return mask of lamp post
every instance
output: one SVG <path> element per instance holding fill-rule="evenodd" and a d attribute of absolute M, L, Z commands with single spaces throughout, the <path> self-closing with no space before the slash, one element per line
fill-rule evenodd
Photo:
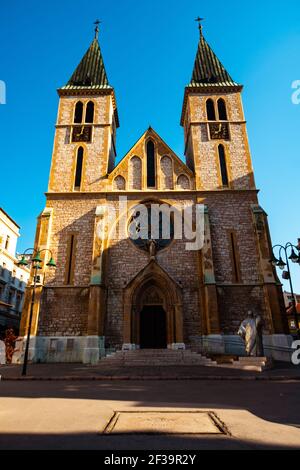
<path fill-rule="evenodd" d="M 42 269 L 43 260 L 41 257 L 41 253 L 46 251 L 50 251 L 50 259 L 46 266 L 51 268 L 55 268 L 56 266 L 54 259 L 53 259 L 51 251 L 47 249 L 37 250 L 30 248 L 24 252 L 21 259 L 18 264 L 20 266 L 26 266 L 29 264 L 25 256 L 27 251 L 32 251 L 31 258 L 32 265 L 33 269 L 33 277 L 34 281 L 30 307 L 30 312 L 25 351 L 22 372 L 22 376 L 26 375 L 28 359 L 30 339 L 31 330 L 32 324 L 33 312 L 35 300 L 35 293 L 36 289 L 37 279 L 38 270 Z"/>
<path fill-rule="evenodd" d="M 299 330 L 298 315 L 293 286 L 289 261 L 291 261 L 295 264 L 300 264 L 300 238 L 298 241 L 298 247 L 289 242 L 285 246 L 279 245 L 275 245 L 272 249 L 272 258 L 270 261 L 274 267 L 277 267 L 283 271 L 287 266 L 287 271 L 285 279 L 289 280 L 290 285 L 290 289 L 292 297 L 293 310 L 295 321 L 295 328 L 299 337 Z M 279 250 L 279 259 L 275 257 L 274 251 L 277 247 Z M 285 256 L 285 260 L 281 257 L 283 252 Z M 298 253 L 297 255 L 296 250 Z"/>

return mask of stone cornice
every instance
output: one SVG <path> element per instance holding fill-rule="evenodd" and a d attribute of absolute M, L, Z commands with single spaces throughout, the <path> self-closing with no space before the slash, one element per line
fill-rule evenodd
<path fill-rule="evenodd" d="M 83 199 L 88 196 L 90 198 L 96 198 L 98 197 L 107 198 L 110 196 L 124 196 L 131 195 L 140 196 L 140 198 L 148 197 L 163 196 L 186 195 L 203 196 L 211 194 L 219 194 L 223 196 L 226 194 L 240 194 L 253 193 L 258 194 L 260 190 L 258 189 L 247 189 L 243 190 L 239 189 L 238 190 L 232 189 L 217 189 L 215 190 L 168 190 L 144 191 L 140 190 L 132 191 L 115 191 L 83 192 L 46 192 L 45 195 L 48 199 L 64 198 L 73 199 Z"/>

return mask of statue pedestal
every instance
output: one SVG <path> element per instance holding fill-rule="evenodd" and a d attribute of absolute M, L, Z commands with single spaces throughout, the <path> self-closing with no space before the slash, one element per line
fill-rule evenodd
<path fill-rule="evenodd" d="M 272 359 L 265 357 L 240 357 L 238 361 L 234 361 L 233 365 L 244 370 L 255 371 L 261 372 L 264 370 L 269 369 L 273 367 L 273 363 Z"/>

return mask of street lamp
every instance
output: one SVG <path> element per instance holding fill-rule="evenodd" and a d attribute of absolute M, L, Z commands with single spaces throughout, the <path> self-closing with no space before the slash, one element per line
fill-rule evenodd
<path fill-rule="evenodd" d="M 37 250 L 30 248 L 24 252 L 21 259 L 17 264 L 22 267 L 28 266 L 29 262 L 27 261 L 25 256 L 27 251 L 32 251 L 31 257 L 31 261 L 33 270 L 33 276 L 34 282 L 32 295 L 31 300 L 29 322 L 26 343 L 23 365 L 22 372 L 22 376 L 26 375 L 28 359 L 30 339 L 31 330 L 32 324 L 33 312 L 35 300 L 35 293 L 37 280 L 37 276 L 38 270 L 42 269 L 43 260 L 41 257 L 41 253 L 46 251 L 50 251 L 50 259 L 46 266 L 51 268 L 55 268 L 56 266 L 55 262 L 52 256 L 52 252 L 49 249 Z"/>
<path fill-rule="evenodd" d="M 298 247 L 289 242 L 285 246 L 279 245 L 275 245 L 272 249 L 272 258 L 269 262 L 275 267 L 277 267 L 283 271 L 287 266 L 287 272 L 283 273 L 285 279 L 289 280 L 292 299 L 293 309 L 295 321 L 295 325 L 298 336 L 299 334 L 299 328 L 297 307 L 296 304 L 293 287 L 290 266 L 289 261 L 295 264 L 300 264 L 300 239 L 298 239 Z M 274 250 L 279 247 L 279 259 L 275 257 Z M 285 260 L 281 257 L 283 252 L 285 256 Z"/>

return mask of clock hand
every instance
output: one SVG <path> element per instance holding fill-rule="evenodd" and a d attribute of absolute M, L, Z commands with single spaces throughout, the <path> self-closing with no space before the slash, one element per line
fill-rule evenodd
<path fill-rule="evenodd" d="M 81 131 L 80 133 L 77 133 L 77 137 L 79 137 L 83 135 L 84 133 L 84 126 L 82 126 Z"/>

